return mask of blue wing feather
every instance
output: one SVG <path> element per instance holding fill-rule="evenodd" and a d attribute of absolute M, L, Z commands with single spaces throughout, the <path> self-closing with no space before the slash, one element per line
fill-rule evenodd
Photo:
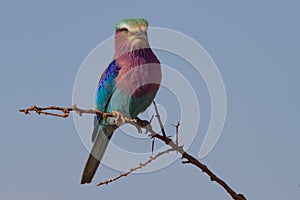
<path fill-rule="evenodd" d="M 119 73 L 120 67 L 117 65 L 115 60 L 113 60 L 108 66 L 102 74 L 99 81 L 96 96 L 96 109 L 105 112 L 107 112 L 107 107 L 109 103 L 111 97 L 115 89 L 115 80 Z M 95 138 L 97 133 L 97 127 L 100 124 L 102 117 L 101 115 L 96 115 L 94 119 L 94 127 L 95 125 L 94 131 L 92 136 L 92 140 L 93 142 Z"/>
<path fill-rule="evenodd" d="M 113 92 L 115 87 L 115 79 L 118 75 L 120 68 L 116 63 L 116 62 L 114 59 L 108 66 L 104 72 L 103 73 L 99 81 L 98 86 L 96 97 L 96 107 L 98 110 L 105 111 L 106 107 Z"/>

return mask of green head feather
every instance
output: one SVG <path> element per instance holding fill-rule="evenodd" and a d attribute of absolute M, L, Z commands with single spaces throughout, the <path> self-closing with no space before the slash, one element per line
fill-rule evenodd
<path fill-rule="evenodd" d="M 140 18 L 134 18 L 130 19 L 123 19 L 119 21 L 115 24 L 115 30 L 117 30 L 121 28 L 123 28 L 121 27 L 125 25 L 128 26 L 132 27 L 139 26 L 147 26 L 148 28 L 148 21 L 146 19 Z"/>

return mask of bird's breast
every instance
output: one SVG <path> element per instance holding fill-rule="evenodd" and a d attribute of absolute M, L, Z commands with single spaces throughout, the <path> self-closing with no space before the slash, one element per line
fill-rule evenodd
<path fill-rule="evenodd" d="M 161 68 L 160 64 L 156 63 L 152 63 L 150 64 L 145 64 L 134 67 L 130 69 L 125 72 L 119 72 L 123 74 L 122 75 L 117 77 L 116 82 L 116 88 L 126 94 L 126 95 L 135 97 L 137 96 L 141 96 L 148 93 L 156 93 L 159 87 L 161 80 Z"/>
<path fill-rule="evenodd" d="M 151 50 L 151 52 L 143 52 L 144 54 L 140 56 L 135 54 L 133 55 L 128 55 L 121 58 L 117 59 L 118 64 L 121 68 L 118 75 L 116 79 L 116 88 L 124 93 L 129 96 L 136 97 L 145 95 L 149 93 L 156 93 L 160 85 L 162 76 L 161 71 L 161 66 L 158 60 Z"/>

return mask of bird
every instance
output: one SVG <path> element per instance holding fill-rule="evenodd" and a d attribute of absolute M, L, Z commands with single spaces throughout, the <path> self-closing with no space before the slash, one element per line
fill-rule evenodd
<path fill-rule="evenodd" d="M 125 118 L 135 119 L 138 115 L 146 110 L 152 103 L 159 89 L 162 77 L 161 66 L 160 62 L 152 50 L 149 44 L 147 32 L 148 28 L 148 20 L 141 18 L 131 18 L 118 21 L 115 25 L 115 29 L 114 44 L 115 50 L 113 58 L 102 74 L 98 83 L 96 93 L 96 103 L 95 108 L 100 111 L 108 113 L 115 111 L 120 112 Z M 95 115 L 94 122 L 94 127 L 92 135 L 92 139 L 93 145 L 83 171 L 81 180 L 81 184 L 86 184 L 91 182 L 104 155 L 105 151 L 114 132 L 118 127 L 113 119 L 107 120 L 100 115 Z"/>

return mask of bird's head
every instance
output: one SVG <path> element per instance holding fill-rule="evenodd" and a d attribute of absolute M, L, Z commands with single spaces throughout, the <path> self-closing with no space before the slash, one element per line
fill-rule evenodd
<path fill-rule="evenodd" d="M 129 51 L 133 51 L 133 50 L 149 48 L 149 45 L 147 36 L 147 32 L 148 24 L 147 20 L 140 18 L 137 18 L 133 19 L 124 19 L 117 22 L 115 26 L 115 32 L 116 30 L 115 39 L 115 50 L 118 51 L 125 53 Z"/>

